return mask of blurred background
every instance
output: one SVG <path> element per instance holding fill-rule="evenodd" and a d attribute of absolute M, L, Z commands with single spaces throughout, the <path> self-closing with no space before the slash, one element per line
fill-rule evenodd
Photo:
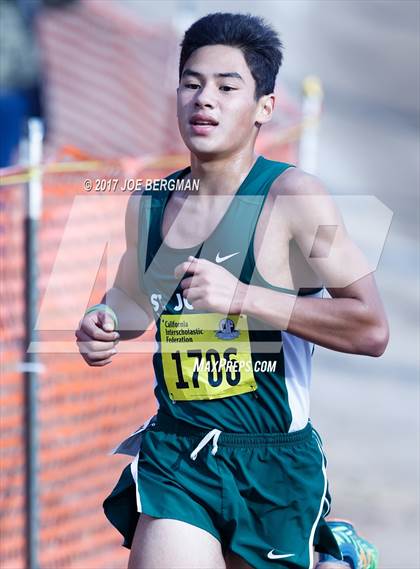
<path fill-rule="evenodd" d="M 28 522 L 25 501 L 25 479 L 29 453 L 27 427 L 36 401 L 35 437 L 31 454 L 37 476 L 37 506 L 31 525 L 39 543 L 33 545 L 40 568 L 125 568 L 129 551 L 120 546 L 122 539 L 102 514 L 102 501 L 112 489 L 128 459 L 106 454 L 123 438 L 133 432 L 154 409 L 150 357 L 141 353 L 120 356 L 107 368 L 88 368 L 75 352 L 73 331 L 85 307 L 99 301 L 106 287 L 106 257 L 96 265 L 92 253 L 104 218 L 110 239 L 120 236 L 122 219 L 114 217 L 108 200 L 75 217 L 78 229 L 66 244 L 66 258 L 54 298 L 43 311 L 47 316 L 37 335 L 42 350 L 32 368 L 26 354 L 25 317 L 35 281 L 38 289 L 32 299 L 37 310 L 44 296 L 75 197 L 85 195 L 82 182 L 87 178 L 155 177 L 188 165 L 188 155 L 177 132 L 175 105 L 179 44 L 184 30 L 197 18 L 215 10 L 248 12 L 265 17 L 279 32 L 285 47 L 285 59 L 277 81 L 277 117 L 260 135 L 257 151 L 274 159 L 297 162 L 302 141 L 302 81 L 309 75 L 320 77 L 325 95 L 317 134 L 312 132 L 313 167 L 337 200 L 346 196 L 376 196 L 393 216 L 375 276 L 390 320 L 391 340 L 381 359 L 343 355 L 320 348 L 315 349 L 311 416 L 325 442 L 333 501 L 332 515 L 351 519 L 362 534 L 379 547 L 381 569 L 419 569 L 419 265 L 418 261 L 420 156 L 419 129 L 420 72 L 420 4 L 416 1 L 277 0 L 256 2 L 180 0 L 141 1 L 133 0 L 0 0 L 0 237 L 2 282 L 1 317 L 0 552 L 2 568 L 16 569 L 28 567 Z M 28 267 L 27 238 L 27 195 L 36 175 L 27 168 L 37 160 L 28 141 L 27 118 L 40 116 L 44 130 L 42 192 L 42 213 L 35 227 L 39 242 L 33 252 L 39 267 Z M 360 239 L 374 241 L 375 218 L 367 223 L 363 205 L 352 214 Z M 96 268 L 89 292 L 82 286 L 87 266 Z M 28 385 L 36 385 L 29 404 Z"/>

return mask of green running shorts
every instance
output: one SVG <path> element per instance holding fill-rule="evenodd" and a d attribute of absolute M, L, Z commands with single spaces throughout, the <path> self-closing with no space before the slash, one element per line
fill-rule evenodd
<path fill-rule="evenodd" d="M 105 515 L 124 537 L 123 546 L 130 549 L 139 516 L 142 512 L 152 517 L 175 519 L 191 524 L 208 532 L 220 541 L 224 554 L 230 549 L 253 567 L 260 569 L 277 567 L 295 569 L 312 568 L 314 549 L 341 558 L 340 550 L 324 518 L 329 513 L 330 497 L 326 475 L 326 462 L 320 437 L 310 423 L 302 430 L 290 433 L 258 434 L 241 434 L 195 429 L 160 412 L 125 441 L 138 449 L 133 462 L 124 469 L 116 486 L 103 503 Z"/>

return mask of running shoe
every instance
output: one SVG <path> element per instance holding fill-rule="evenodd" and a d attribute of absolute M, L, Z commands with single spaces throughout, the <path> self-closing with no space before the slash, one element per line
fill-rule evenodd
<path fill-rule="evenodd" d="M 350 565 L 351 569 L 378 569 L 378 551 L 372 544 L 359 536 L 351 523 L 347 521 L 335 519 L 337 520 L 328 520 L 327 523 L 333 533 L 342 554 L 343 560 Z M 337 559 L 329 555 L 323 554 L 319 554 L 319 563 L 332 562 L 337 562 Z"/>

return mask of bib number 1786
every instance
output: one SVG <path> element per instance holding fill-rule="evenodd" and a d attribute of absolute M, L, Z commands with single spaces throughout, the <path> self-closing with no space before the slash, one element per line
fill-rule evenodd
<path fill-rule="evenodd" d="M 208 385 L 212 387 L 217 387 L 221 385 L 224 378 L 230 386 L 236 386 L 240 382 L 241 376 L 240 368 L 238 366 L 238 361 L 231 357 L 237 354 L 237 348 L 228 348 L 224 351 L 222 360 L 218 351 L 214 349 L 209 349 L 204 353 L 205 361 L 203 359 L 203 354 L 202 350 L 187 350 L 187 358 L 196 358 L 193 367 L 193 372 L 191 378 L 192 386 L 197 389 L 200 387 L 199 380 L 200 371 L 206 373 Z M 181 355 L 181 351 L 175 351 L 171 356 L 175 363 L 177 375 L 176 387 L 179 389 L 190 389 L 190 384 L 185 380 L 182 368 Z"/>

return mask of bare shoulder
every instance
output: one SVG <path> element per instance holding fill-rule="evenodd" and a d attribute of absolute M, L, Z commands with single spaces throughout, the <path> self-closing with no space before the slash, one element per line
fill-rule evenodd
<path fill-rule="evenodd" d="M 287 196 L 320 195 L 329 195 L 323 183 L 318 177 L 307 172 L 297 167 L 290 167 L 279 175 L 274 181 L 270 190 L 275 196 L 279 196 L 283 195 Z"/>
<path fill-rule="evenodd" d="M 322 224 L 341 224 L 340 215 L 333 198 L 319 178 L 297 167 L 290 167 L 281 174 L 274 180 L 270 189 L 270 197 L 268 206 L 279 216 L 288 229 L 289 235 L 294 236 L 304 230 L 312 232 L 314 226 Z"/>

